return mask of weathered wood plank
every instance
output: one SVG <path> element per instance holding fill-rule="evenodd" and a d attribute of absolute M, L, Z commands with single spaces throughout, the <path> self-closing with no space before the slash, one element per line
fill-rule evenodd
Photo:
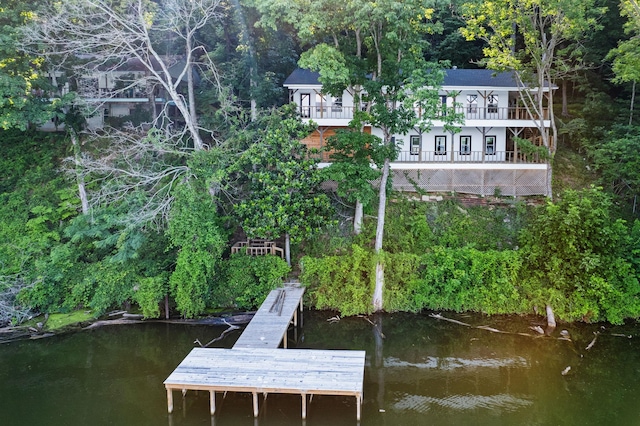
<path fill-rule="evenodd" d="M 190 389 L 194 386 L 198 386 L 202 389 L 212 389 L 216 391 L 246 391 L 258 389 L 259 392 L 280 393 L 310 393 L 344 395 L 354 395 L 362 393 L 365 356 L 364 351 L 341 351 L 241 349 L 217 349 L 195 348 L 164 382 L 166 387 L 177 389 L 185 388 Z"/>
<path fill-rule="evenodd" d="M 302 297 L 304 293 L 304 287 L 292 286 L 288 285 L 284 287 L 285 295 L 281 310 L 270 312 L 272 306 L 276 300 L 281 289 L 274 290 L 269 294 L 244 331 L 235 344 L 233 348 L 278 348 L 286 335 L 289 325 L 295 316 L 297 322 L 297 310 L 300 306 Z M 286 339 L 284 345 L 286 348 Z"/>

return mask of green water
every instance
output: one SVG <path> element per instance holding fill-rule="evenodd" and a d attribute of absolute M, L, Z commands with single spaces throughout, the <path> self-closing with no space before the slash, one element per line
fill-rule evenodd
<path fill-rule="evenodd" d="M 572 342 L 494 333 L 433 319 L 426 315 L 393 314 L 370 319 L 377 324 L 375 328 L 364 318 L 347 318 L 334 323 L 326 322 L 334 313 L 305 311 L 304 327 L 298 334 L 297 348 L 364 349 L 367 353 L 362 425 L 640 425 L 640 328 L 636 325 L 617 327 L 594 325 L 574 325 L 566 328 L 572 334 Z M 224 401 L 219 395 L 217 416 L 209 416 L 208 392 L 189 392 L 184 400 L 176 391 L 174 414 L 166 414 L 166 395 L 162 382 L 192 348 L 194 340 L 207 341 L 219 335 L 225 328 L 160 324 L 113 326 L 35 341 L 21 341 L 0 345 L 0 425 L 310 425 L 356 425 L 354 398 L 316 396 L 310 404 L 306 423 L 300 418 L 300 396 L 270 394 L 257 420 L 252 417 L 251 398 L 246 394 L 228 394 Z M 531 319 L 447 314 L 453 318 L 475 325 L 486 325 L 511 332 L 530 332 Z M 239 331 L 230 334 L 216 347 L 231 347 L 239 335 Z M 590 351 L 584 350 L 592 340 L 594 330 L 601 333 Z M 571 370 L 565 376 L 560 373 L 570 366 Z"/>

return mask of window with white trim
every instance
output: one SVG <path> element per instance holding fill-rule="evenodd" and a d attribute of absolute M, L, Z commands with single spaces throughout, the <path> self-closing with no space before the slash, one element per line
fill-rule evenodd
<path fill-rule="evenodd" d="M 487 112 L 491 114 L 494 114 L 498 112 L 498 95 L 489 95 L 487 98 Z"/>
<path fill-rule="evenodd" d="M 418 135 L 413 135 L 411 136 L 410 137 L 410 155 L 419 155 L 420 151 L 420 136 Z"/>
<path fill-rule="evenodd" d="M 471 136 L 466 135 L 464 136 L 460 136 L 460 154 L 463 155 L 469 155 L 471 152 Z"/>
<path fill-rule="evenodd" d="M 470 94 L 468 95 L 467 96 L 467 112 L 473 114 L 477 113 L 477 108 L 478 104 L 477 101 L 478 95 Z"/>
<path fill-rule="evenodd" d="M 488 155 L 495 155 L 496 153 L 496 136 L 485 136 L 485 154 Z"/>
<path fill-rule="evenodd" d="M 439 136 L 435 136 L 435 154 L 438 155 L 445 155 L 447 150 L 446 143 L 447 136 L 441 135 Z"/>

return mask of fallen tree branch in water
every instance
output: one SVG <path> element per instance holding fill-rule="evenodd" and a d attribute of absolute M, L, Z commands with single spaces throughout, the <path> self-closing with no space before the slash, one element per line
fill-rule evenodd
<path fill-rule="evenodd" d="M 195 345 L 196 343 L 202 347 L 208 347 L 213 343 L 221 340 L 230 332 L 234 330 L 239 329 L 239 327 L 228 323 L 228 322 L 224 321 L 224 323 L 229 327 L 218 337 L 213 339 L 206 344 L 204 346 L 197 338 L 194 342 Z"/>
<path fill-rule="evenodd" d="M 594 332 L 594 337 L 593 339 L 588 345 L 585 349 L 586 350 L 590 350 L 595 344 L 599 333 L 598 332 Z"/>
<path fill-rule="evenodd" d="M 528 337 L 537 338 L 546 337 L 543 335 L 534 335 L 529 333 L 513 332 L 505 331 L 501 330 L 491 327 L 482 325 L 480 326 L 476 326 L 453 319 L 445 317 L 439 314 L 433 313 L 428 316 L 433 318 L 450 322 L 471 328 L 485 330 L 490 332 L 502 334 L 517 335 Z M 557 340 L 571 340 L 565 337 L 561 337 Z"/>

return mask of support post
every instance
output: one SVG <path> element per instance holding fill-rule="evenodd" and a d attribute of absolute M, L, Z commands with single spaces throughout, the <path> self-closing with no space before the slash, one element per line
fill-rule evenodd
<path fill-rule="evenodd" d="M 361 412 L 362 396 L 360 395 L 356 395 L 356 399 L 357 415 L 357 421 L 359 422 L 361 419 Z"/>
<path fill-rule="evenodd" d="M 300 300 L 300 318 L 299 320 L 301 328 L 303 325 L 303 310 L 304 310 L 302 298 Z"/>
<path fill-rule="evenodd" d="M 306 394 L 302 393 L 304 394 L 301 394 L 302 400 L 302 419 L 306 419 L 307 409 L 307 407 Z"/>
<path fill-rule="evenodd" d="M 173 397 L 172 390 L 171 388 L 167 388 L 167 399 L 168 409 L 168 413 L 172 413 L 173 411 Z"/>
<path fill-rule="evenodd" d="M 253 407 L 254 417 L 258 417 L 259 412 L 258 407 L 258 397 L 257 392 L 253 392 Z"/>
<path fill-rule="evenodd" d="M 210 392 L 210 414 L 213 415 L 214 415 L 216 410 L 215 399 L 215 392 L 216 391 L 212 390 Z"/>

